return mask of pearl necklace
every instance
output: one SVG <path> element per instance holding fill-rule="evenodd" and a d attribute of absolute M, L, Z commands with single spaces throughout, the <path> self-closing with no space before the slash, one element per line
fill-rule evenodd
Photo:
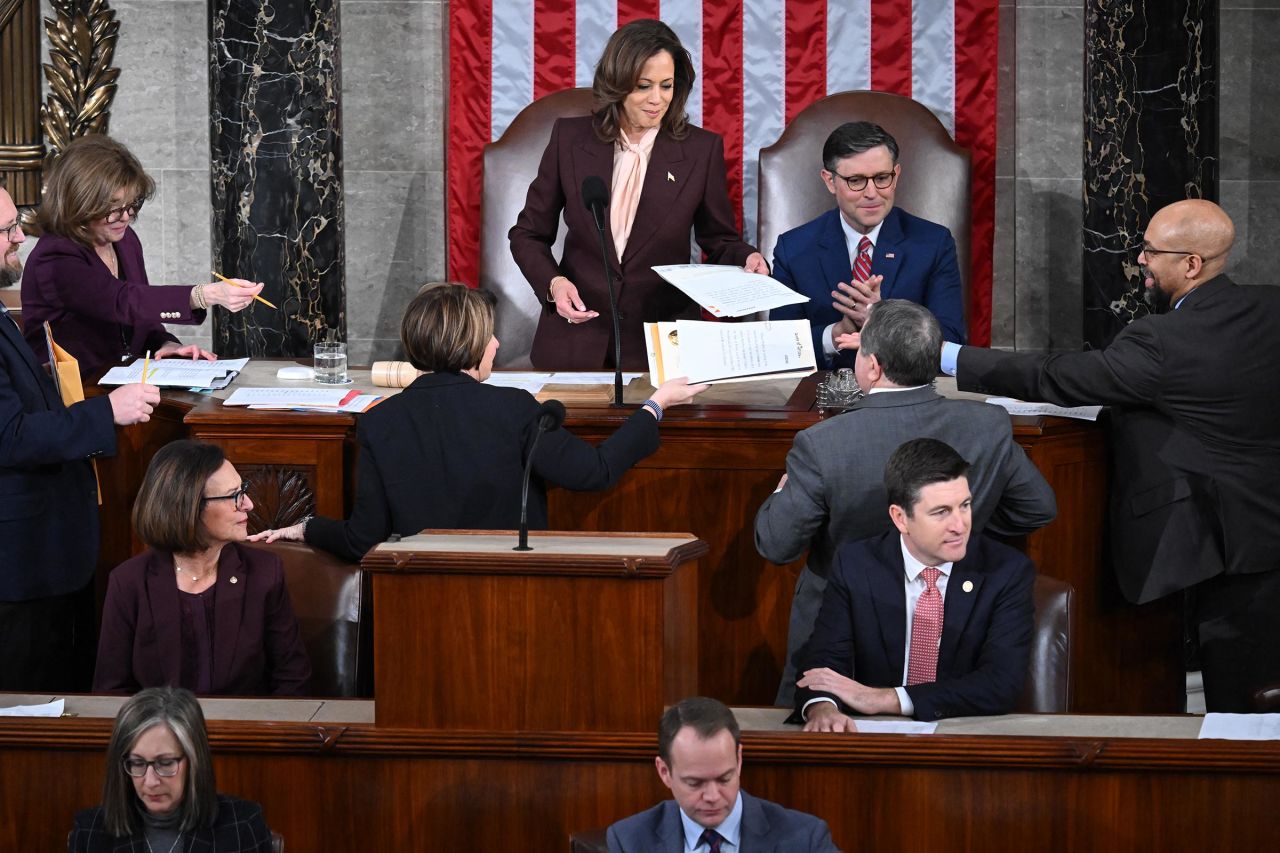
<path fill-rule="evenodd" d="M 212 569 L 208 570 L 204 574 L 198 575 L 191 571 L 180 566 L 175 563 L 175 569 L 177 573 L 184 573 L 190 576 L 193 582 L 194 583 L 198 583 L 216 571 L 216 566 Z"/>

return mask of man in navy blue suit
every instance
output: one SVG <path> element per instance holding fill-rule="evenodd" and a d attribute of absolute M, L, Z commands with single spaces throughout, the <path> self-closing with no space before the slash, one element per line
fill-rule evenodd
<path fill-rule="evenodd" d="M 1034 615 L 1033 588 L 1035 569 L 1029 559 L 1018 551 L 981 536 L 970 538 L 972 498 L 967 481 L 968 463 L 948 445 L 931 437 L 907 441 L 888 458 L 884 478 L 894 532 L 846 545 L 837 552 L 796 692 L 795 708 L 807 731 L 852 731 L 856 727 L 846 714 L 900 714 L 931 722 L 946 717 L 1005 714 L 1011 710 L 1025 683 Z"/>
<path fill-rule="evenodd" d="M 883 298 L 901 298 L 925 305 L 937 317 L 947 341 L 965 342 L 961 282 L 954 239 L 948 228 L 912 215 L 893 205 L 901 170 L 897 141 L 881 127 L 869 122 L 849 122 L 837 128 L 824 143 L 821 179 L 836 199 L 836 208 L 780 236 L 773 254 L 773 276 L 811 301 L 772 310 L 770 319 L 808 319 L 813 332 L 815 353 L 825 354 L 828 367 L 852 367 L 852 353 L 838 349 L 837 337 L 860 331 L 871 305 Z"/>
<path fill-rule="evenodd" d="M 662 782 L 671 790 L 674 798 L 610 825 L 607 835 L 609 853 L 729 853 L 733 851 L 785 851 L 789 853 L 838 853 L 824 820 L 754 797 L 740 790 L 742 755 L 739 726 L 731 710 L 717 700 L 695 696 L 667 709 L 660 721 L 656 767 Z"/>
<path fill-rule="evenodd" d="M 15 322 L 0 305 L 0 647 L 6 656 L 0 667 L 0 690 L 33 692 L 86 691 L 92 665 L 93 581 L 98 545 L 97 488 L 90 458 L 116 449 L 115 426 L 146 421 L 160 398 L 156 386 L 128 384 L 107 395 L 65 406 L 44 368 L 38 365 Z M 17 251 L 25 239 L 13 201 L 0 182 L 0 288 L 16 282 L 23 268 Z"/>

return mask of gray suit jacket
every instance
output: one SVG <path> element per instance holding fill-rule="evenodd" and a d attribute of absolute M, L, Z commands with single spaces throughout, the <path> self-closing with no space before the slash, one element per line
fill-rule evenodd
<path fill-rule="evenodd" d="M 972 466 L 968 479 L 973 496 L 974 533 L 987 529 L 1006 536 L 1030 532 L 1052 521 L 1057 512 L 1053 491 L 1013 438 L 1009 417 L 1001 408 L 977 401 L 944 399 L 931 388 L 870 394 L 849 411 L 799 432 L 786 460 L 787 486 L 767 499 L 756 516 L 755 537 L 758 552 L 773 563 L 787 563 L 809 549 L 807 568 L 825 579 L 838 547 L 891 529 L 882 471 L 889 456 L 905 440 L 920 437 L 933 437 L 954 447 Z"/>
<path fill-rule="evenodd" d="M 826 823 L 816 817 L 756 798 L 741 790 L 743 809 L 741 828 L 741 853 L 840 853 L 832 840 Z M 674 800 L 668 800 L 645 811 L 614 823 L 607 831 L 609 853 L 681 853 L 684 849 L 684 835 L 678 807 Z"/>

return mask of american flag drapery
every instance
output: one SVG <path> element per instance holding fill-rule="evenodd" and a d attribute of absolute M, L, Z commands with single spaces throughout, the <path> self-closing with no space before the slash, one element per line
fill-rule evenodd
<path fill-rule="evenodd" d="M 620 25 L 640 17 L 659 17 L 674 29 L 692 56 L 699 77 L 687 104 L 692 121 L 724 137 L 730 192 L 748 241 L 755 242 L 756 152 L 777 140 L 787 122 L 808 104 L 829 93 L 871 88 L 909 96 L 927 105 L 972 155 L 972 200 L 970 342 L 989 344 L 994 193 L 997 0 L 575 0 L 451 0 L 449 7 L 449 102 L 447 159 L 448 265 L 451 278 L 477 282 L 482 146 L 499 137 L 515 115 L 532 100 L 561 89 L 590 85 L 595 63 L 610 34 Z"/>

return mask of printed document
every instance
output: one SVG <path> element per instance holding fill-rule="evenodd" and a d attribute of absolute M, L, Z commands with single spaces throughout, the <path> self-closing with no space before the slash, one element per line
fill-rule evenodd
<path fill-rule="evenodd" d="M 195 361 L 183 358 L 151 359 L 147 371 L 147 383 L 158 386 L 204 389 L 211 388 L 216 390 L 227 387 L 251 359 L 221 359 L 214 361 Z M 121 385 L 141 382 L 144 359 L 136 359 L 132 364 L 112 368 L 101 378 L 99 385 Z"/>
<path fill-rule="evenodd" d="M 709 382 L 737 382 L 807 376 L 817 370 L 809 323 L 805 320 L 765 321 L 737 323 L 726 323 L 680 320 L 672 322 L 648 323 L 644 324 L 650 377 L 655 387 L 671 378 L 687 376 L 690 384 Z"/>
<path fill-rule="evenodd" d="M 740 317 L 787 305 L 808 302 L 809 298 L 798 293 L 770 276 L 748 272 L 738 266 L 702 264 L 658 265 L 651 268 L 660 276 L 683 292 L 715 317 Z"/>

